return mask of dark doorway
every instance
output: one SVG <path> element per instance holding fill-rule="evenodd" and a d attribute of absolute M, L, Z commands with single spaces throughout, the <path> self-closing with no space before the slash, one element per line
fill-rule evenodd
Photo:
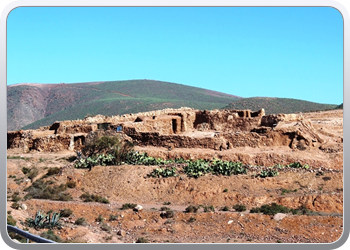
<path fill-rule="evenodd" d="M 172 119 L 172 125 L 173 133 L 176 133 L 177 129 L 177 120 L 176 119 Z"/>

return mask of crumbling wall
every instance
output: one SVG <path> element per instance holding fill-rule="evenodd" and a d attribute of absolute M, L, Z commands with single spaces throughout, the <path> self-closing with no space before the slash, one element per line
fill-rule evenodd
<path fill-rule="evenodd" d="M 275 127 L 280 122 L 284 122 L 299 121 L 303 120 L 303 119 L 302 115 L 298 114 L 273 114 L 269 115 L 266 115 L 262 116 L 261 121 L 261 126 L 271 127 Z"/>
<path fill-rule="evenodd" d="M 55 152 L 66 150 L 74 150 L 74 143 L 72 146 L 72 142 L 74 142 L 74 136 L 70 135 L 51 135 L 37 138 L 33 138 L 32 142 L 32 146 L 28 149 L 34 149 L 38 151 Z"/>
<path fill-rule="evenodd" d="M 99 115 L 94 117 L 88 117 L 83 120 L 56 122 L 50 126 L 43 127 L 35 131 L 22 131 L 8 132 L 7 142 L 8 148 L 22 148 L 26 151 L 33 149 L 43 151 L 78 150 L 94 135 L 115 135 L 119 133 L 130 141 L 134 140 L 140 145 L 161 147 L 198 148 L 208 148 L 218 150 L 222 150 L 241 147 L 286 146 L 302 150 L 322 144 L 323 140 L 319 136 L 309 120 L 303 120 L 302 115 L 292 114 L 265 115 L 265 110 L 261 110 L 253 112 L 249 110 L 206 110 L 202 111 L 185 108 L 180 109 L 170 109 L 119 116 L 108 117 Z M 192 135 L 191 131 L 194 129 L 198 129 Z M 98 129 L 99 125 L 103 129 Z"/>
<path fill-rule="evenodd" d="M 213 110 L 209 111 L 205 110 L 205 111 L 196 111 L 196 118 L 194 123 L 194 127 L 200 130 L 208 126 L 209 129 L 219 131 L 225 132 L 232 131 L 245 131 L 249 132 L 254 128 L 259 126 L 261 122 L 261 117 L 265 114 L 263 110 L 258 111 L 253 113 L 253 118 L 250 110 L 244 110 L 240 111 L 234 110 Z"/>

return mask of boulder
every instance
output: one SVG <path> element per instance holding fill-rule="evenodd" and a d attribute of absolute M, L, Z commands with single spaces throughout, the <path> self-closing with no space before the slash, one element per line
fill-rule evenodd
<path fill-rule="evenodd" d="M 273 218 L 275 221 L 279 221 L 286 217 L 287 215 L 282 213 L 279 213 L 275 214 Z"/>

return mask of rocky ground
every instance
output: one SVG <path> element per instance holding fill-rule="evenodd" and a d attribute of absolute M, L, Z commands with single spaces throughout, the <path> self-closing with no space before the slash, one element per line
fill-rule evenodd
<path fill-rule="evenodd" d="M 197 159 L 206 159 L 219 158 L 225 160 L 239 161 L 250 166 L 248 175 L 220 176 L 208 174 L 197 179 L 189 178 L 184 173 L 177 177 L 163 178 L 147 177 L 155 166 L 131 166 L 127 165 L 103 167 L 98 165 L 91 170 L 74 168 L 69 160 L 75 153 L 67 151 L 54 153 L 29 152 L 25 154 L 17 149 L 9 149 L 7 163 L 8 211 L 17 222 L 19 229 L 28 227 L 20 223 L 29 218 L 34 218 L 38 210 L 46 212 L 67 209 L 74 211 L 70 217 L 61 219 L 63 229 L 53 231 L 65 242 L 102 243 L 131 243 L 143 238 L 153 243 L 262 243 L 302 243 L 329 243 L 338 240 L 343 230 L 343 111 L 336 111 L 306 113 L 302 115 L 310 119 L 325 143 L 321 148 L 313 148 L 305 150 L 292 149 L 286 147 L 236 148 L 230 150 L 218 151 L 207 149 L 172 149 L 149 147 L 135 147 L 137 151 L 147 152 L 150 156 L 166 158 L 179 157 Z M 25 199 L 26 189 L 42 178 L 52 186 L 74 182 L 76 187 L 66 189 L 73 199 L 69 201 L 55 201 L 47 199 Z M 282 219 L 260 213 L 249 213 L 250 209 L 272 203 L 276 203 L 294 209 L 303 206 L 313 213 L 306 215 L 294 215 L 289 213 Z M 262 168 L 279 164 L 286 165 L 293 162 L 298 162 L 309 165 L 310 169 L 281 169 L 278 176 L 263 178 L 255 176 Z M 83 202 L 80 196 L 86 192 L 107 198 L 110 204 Z M 205 212 L 202 207 L 195 213 L 184 212 L 189 205 L 213 206 L 215 211 Z M 142 211 L 121 210 L 124 203 L 134 203 L 143 206 Z M 166 206 L 175 212 L 172 218 L 163 218 L 161 208 Z M 38 169 L 35 177 L 23 173 L 23 168 Z M 237 204 L 243 204 L 248 210 L 239 212 L 232 208 Z M 58 173 L 45 177 L 48 171 L 56 167 L 61 169 Z M 84 217 L 87 225 L 76 225 L 77 219 Z M 37 235 L 46 230 L 29 228 L 30 232 Z M 14 194 L 17 194 L 17 203 L 23 208 L 14 208 Z M 220 211 L 226 205 L 229 211 Z M 98 220 L 99 214 L 104 220 Z M 116 220 L 110 220 L 112 214 Z"/>

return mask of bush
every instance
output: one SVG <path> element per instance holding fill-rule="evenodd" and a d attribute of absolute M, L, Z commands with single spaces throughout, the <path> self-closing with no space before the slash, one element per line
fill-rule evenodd
<path fill-rule="evenodd" d="M 14 195 L 13 193 L 11 197 L 13 202 L 17 202 L 21 200 L 20 196 L 18 196 L 19 194 L 19 192 L 15 192 Z"/>
<path fill-rule="evenodd" d="M 65 193 L 63 193 L 67 188 L 66 184 L 62 184 L 58 186 L 57 185 L 53 186 L 49 186 L 47 183 L 42 180 L 37 180 L 29 187 L 24 190 L 28 192 L 24 198 L 25 199 L 27 200 L 32 198 L 39 199 L 47 199 L 52 200 L 67 201 L 72 200 L 72 198 L 69 194 Z"/>
<path fill-rule="evenodd" d="M 196 218 L 192 217 L 190 217 L 189 222 L 191 223 L 196 221 Z"/>
<path fill-rule="evenodd" d="M 159 168 L 153 169 L 153 170 L 150 174 L 151 177 L 158 178 L 161 176 L 164 177 L 164 178 L 177 176 L 176 172 L 176 168 L 175 167 L 169 168 L 171 167 L 168 167 L 164 168 Z"/>
<path fill-rule="evenodd" d="M 227 206 L 223 206 L 225 207 L 221 208 L 221 211 L 229 211 L 230 210 Z"/>
<path fill-rule="evenodd" d="M 240 212 L 246 211 L 246 206 L 245 206 L 241 204 L 237 204 L 233 206 L 233 209 L 235 209 L 235 211 Z"/>
<path fill-rule="evenodd" d="M 274 215 L 278 213 L 287 213 L 292 212 L 292 209 L 290 209 L 281 205 L 275 204 L 277 203 L 273 203 L 270 205 L 264 205 L 259 208 L 253 208 L 249 211 L 252 213 L 258 213 L 260 212 L 267 215 Z"/>
<path fill-rule="evenodd" d="M 150 242 L 146 239 L 142 237 L 140 238 L 138 238 L 136 242 L 137 243 L 148 243 Z"/>
<path fill-rule="evenodd" d="M 73 214 L 73 211 L 70 209 L 64 209 L 60 210 L 60 216 L 63 217 L 68 217 Z"/>
<path fill-rule="evenodd" d="M 97 217 L 99 218 L 96 218 L 96 222 L 103 222 L 104 220 L 104 219 L 101 214 Z"/>
<path fill-rule="evenodd" d="M 109 218 L 109 221 L 113 221 L 117 220 L 118 216 L 119 215 L 113 215 L 111 214 Z"/>
<path fill-rule="evenodd" d="M 172 203 L 170 202 L 164 202 L 163 205 L 170 205 Z"/>
<path fill-rule="evenodd" d="M 11 206 L 11 208 L 16 209 L 16 210 L 20 208 L 21 206 L 16 202 L 14 202 Z"/>
<path fill-rule="evenodd" d="M 121 209 L 124 210 L 129 209 L 133 209 L 138 205 L 136 204 L 130 203 L 126 203 L 124 204 L 123 204 Z"/>
<path fill-rule="evenodd" d="M 160 216 L 163 218 L 173 218 L 174 216 L 174 211 L 172 210 L 167 210 L 166 212 L 161 214 Z"/>
<path fill-rule="evenodd" d="M 209 206 L 204 206 L 203 209 L 204 207 L 204 212 L 211 212 L 209 211 L 215 212 L 215 209 L 213 205 Z"/>
<path fill-rule="evenodd" d="M 83 217 L 79 218 L 75 221 L 76 226 L 77 225 L 81 225 L 85 226 L 87 223 L 86 224 L 86 219 Z"/>
<path fill-rule="evenodd" d="M 104 223 L 101 225 L 101 228 L 102 230 L 107 232 L 110 233 L 112 229 L 111 228 L 111 227 Z"/>
<path fill-rule="evenodd" d="M 27 173 L 27 177 L 32 180 L 37 176 L 39 172 L 38 169 L 34 168 L 32 169 Z"/>
<path fill-rule="evenodd" d="M 9 225 L 16 226 L 16 220 L 11 216 L 13 215 L 8 215 L 7 218 L 7 224 Z"/>
<path fill-rule="evenodd" d="M 258 175 L 262 178 L 271 177 L 277 176 L 279 174 L 277 170 L 269 169 L 271 170 L 262 170 L 260 174 Z"/>
<path fill-rule="evenodd" d="M 22 167 L 22 169 L 21 169 L 24 175 L 25 174 L 26 175 L 27 174 L 32 170 L 26 167 Z"/>
<path fill-rule="evenodd" d="M 105 136 L 99 137 L 96 135 L 90 139 L 86 145 L 82 148 L 82 152 L 85 156 L 89 157 L 96 156 L 104 154 L 105 155 L 112 155 L 114 159 L 109 159 L 111 160 L 107 165 L 119 164 L 126 159 L 128 153 L 132 151 L 133 147 L 133 144 L 127 141 L 123 141 L 120 137 Z"/>
<path fill-rule="evenodd" d="M 185 210 L 185 212 L 190 213 L 196 213 L 198 211 L 198 207 L 193 205 L 188 206 Z"/>
<path fill-rule="evenodd" d="M 84 202 L 97 202 L 101 203 L 108 204 L 110 203 L 108 199 L 100 196 L 98 195 L 92 195 L 94 194 L 90 195 L 89 193 L 85 193 L 81 195 L 80 198 L 83 199 Z"/>

